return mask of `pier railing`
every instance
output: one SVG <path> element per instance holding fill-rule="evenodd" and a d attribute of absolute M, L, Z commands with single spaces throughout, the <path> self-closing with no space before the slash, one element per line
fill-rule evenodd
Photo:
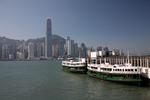
<path fill-rule="evenodd" d="M 89 63 L 101 64 L 102 63 L 108 63 L 112 65 L 117 64 L 122 64 L 129 63 L 133 66 L 135 67 L 139 67 L 150 68 L 150 56 L 128 56 L 130 57 L 126 56 L 117 56 L 115 57 L 98 57 L 94 59 L 88 58 L 87 62 L 88 60 L 88 64 Z"/>

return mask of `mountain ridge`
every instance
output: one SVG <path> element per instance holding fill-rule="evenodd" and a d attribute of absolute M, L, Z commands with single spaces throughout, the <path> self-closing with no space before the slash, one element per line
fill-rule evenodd
<path fill-rule="evenodd" d="M 30 42 L 36 43 L 37 41 L 37 43 L 40 42 L 45 42 L 45 37 L 35 38 L 26 40 L 22 40 L 12 39 L 5 37 L 1 37 L 0 35 L 0 44 L 6 44 L 10 45 L 14 44 L 18 45 L 16 44 L 20 44 L 24 42 L 28 44 Z M 65 43 L 65 39 L 62 37 L 55 34 L 52 34 L 52 44 L 55 45 L 62 42 Z"/>

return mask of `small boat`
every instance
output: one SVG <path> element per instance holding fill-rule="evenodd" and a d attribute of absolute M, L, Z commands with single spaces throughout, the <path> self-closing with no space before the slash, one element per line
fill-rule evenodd
<path fill-rule="evenodd" d="M 85 58 L 81 58 L 83 59 L 79 59 L 78 61 L 70 60 L 66 61 L 62 61 L 62 64 L 63 70 L 75 73 L 79 73 L 86 74 L 87 70 L 87 63 Z"/>

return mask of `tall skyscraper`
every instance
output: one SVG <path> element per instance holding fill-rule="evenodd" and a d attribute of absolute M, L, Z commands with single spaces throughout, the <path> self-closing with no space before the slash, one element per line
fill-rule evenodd
<path fill-rule="evenodd" d="M 67 37 L 67 55 L 70 56 L 71 56 L 71 42 L 70 37 Z"/>
<path fill-rule="evenodd" d="M 45 44 L 45 57 L 47 58 L 52 56 L 52 33 L 51 20 L 50 18 L 47 18 L 46 23 L 46 31 Z"/>

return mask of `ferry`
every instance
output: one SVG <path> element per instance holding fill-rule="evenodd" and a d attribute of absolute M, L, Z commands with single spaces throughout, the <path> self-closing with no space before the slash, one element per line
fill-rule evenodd
<path fill-rule="evenodd" d="M 86 74 L 87 70 L 87 63 L 85 58 L 81 58 L 83 59 L 79 59 L 78 61 L 70 60 L 66 61 L 62 61 L 62 66 L 64 71 L 66 71 L 76 73 Z"/>
<path fill-rule="evenodd" d="M 100 79 L 105 80 L 119 82 L 135 84 L 140 84 L 142 82 L 141 73 L 141 68 L 139 67 L 135 67 L 128 63 L 122 64 L 116 64 L 112 65 L 108 63 L 102 63 L 100 64 L 88 64 L 87 68 L 88 70 L 87 74 L 90 76 Z"/>

